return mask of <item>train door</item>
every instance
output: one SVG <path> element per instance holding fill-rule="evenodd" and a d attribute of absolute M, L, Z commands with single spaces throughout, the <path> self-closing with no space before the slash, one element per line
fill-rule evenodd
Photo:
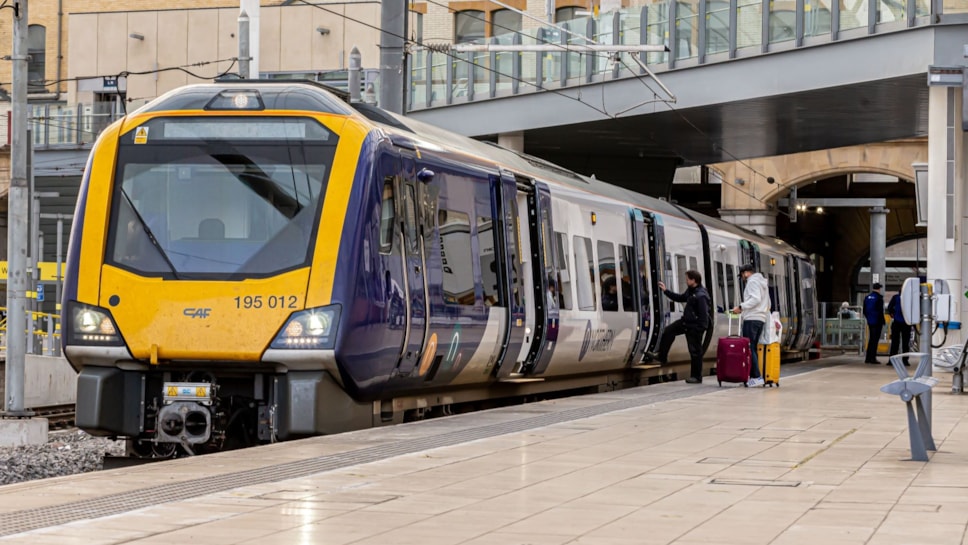
<path fill-rule="evenodd" d="M 797 288 L 798 284 L 796 266 L 796 261 L 793 256 L 785 255 L 784 260 L 786 275 L 787 304 L 785 310 L 788 317 L 787 325 L 787 329 L 784 333 L 783 344 L 784 348 L 789 348 L 793 346 L 799 334 L 800 322 L 800 313 L 799 308 L 801 304 L 799 291 Z"/>
<path fill-rule="evenodd" d="M 638 304 L 639 327 L 636 332 L 630 359 L 633 364 L 640 362 L 644 353 L 653 349 L 657 344 L 659 331 L 664 313 L 664 300 L 658 288 L 658 281 L 662 280 L 662 262 L 664 254 L 664 231 L 660 218 L 649 212 L 638 210 L 631 210 L 633 225 L 633 243 L 635 255 L 637 281 L 632 283 L 634 299 Z"/>
<path fill-rule="evenodd" d="M 520 250 L 520 232 L 516 182 L 513 176 L 503 172 L 500 176 L 491 176 L 492 199 L 495 223 L 494 230 L 496 244 L 494 262 L 499 292 L 498 305 L 502 310 L 506 319 L 501 353 L 498 358 L 496 376 L 503 379 L 509 378 L 517 371 L 515 363 L 525 341 L 526 317 L 525 305 L 527 294 L 523 280 L 524 266 Z"/>
<path fill-rule="evenodd" d="M 556 259 L 555 255 L 556 249 L 553 238 L 551 197 L 547 185 L 535 181 L 533 192 L 529 193 L 527 206 L 531 241 L 531 267 L 534 287 L 532 294 L 535 311 L 534 327 L 530 349 L 525 361 L 527 369 L 534 374 L 542 373 L 549 365 L 558 334 L 560 287 L 555 270 Z"/>
<path fill-rule="evenodd" d="M 397 177 L 396 194 L 400 196 L 398 200 L 401 208 L 399 216 L 403 251 L 405 289 L 408 296 L 406 308 L 406 323 L 404 333 L 404 340 L 397 368 L 398 376 L 409 376 L 419 361 L 427 333 L 429 300 L 427 294 L 426 259 L 423 231 L 420 209 L 420 189 L 418 185 L 415 158 L 405 151 L 402 155 L 401 176 Z"/>

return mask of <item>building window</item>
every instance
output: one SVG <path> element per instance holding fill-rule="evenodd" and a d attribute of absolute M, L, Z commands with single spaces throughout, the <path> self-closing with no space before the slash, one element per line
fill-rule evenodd
<path fill-rule="evenodd" d="M 29 25 L 27 43 L 29 59 L 28 62 L 28 92 L 46 92 L 46 62 L 45 58 L 46 46 L 46 28 L 41 25 Z"/>
<path fill-rule="evenodd" d="M 502 9 L 491 12 L 491 35 L 496 36 L 519 33 L 522 28 L 522 14 L 508 9 Z"/>
<path fill-rule="evenodd" d="M 589 9 L 575 6 L 569 6 L 556 9 L 555 18 L 556 23 L 566 22 L 580 17 L 578 12 L 579 10 L 587 12 Z"/>
<path fill-rule="evenodd" d="M 455 13 L 455 43 L 484 43 L 485 37 L 485 15 L 483 11 L 473 10 L 466 10 Z"/>

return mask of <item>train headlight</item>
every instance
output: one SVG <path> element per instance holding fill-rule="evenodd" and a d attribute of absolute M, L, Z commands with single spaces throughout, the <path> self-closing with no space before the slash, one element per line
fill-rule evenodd
<path fill-rule="evenodd" d="M 276 349 L 328 349 L 333 347 L 335 343 L 335 332 L 341 309 L 338 304 L 324 307 L 309 309 L 292 314 L 286 323 L 275 337 L 270 347 Z"/>
<path fill-rule="evenodd" d="M 68 344 L 99 345 L 124 345 L 110 312 L 105 309 L 72 301 L 68 303 L 68 311 L 66 315 L 71 322 L 67 324 Z"/>

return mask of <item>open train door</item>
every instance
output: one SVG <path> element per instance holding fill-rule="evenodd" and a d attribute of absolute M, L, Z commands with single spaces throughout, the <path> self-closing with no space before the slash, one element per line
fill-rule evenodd
<path fill-rule="evenodd" d="M 560 287 L 555 268 L 557 249 L 553 240 L 551 197 L 548 186 L 540 182 L 535 182 L 534 191 L 528 194 L 528 218 L 531 246 L 531 267 L 534 288 L 533 295 L 535 314 L 533 338 L 525 363 L 525 370 L 530 374 L 539 374 L 545 371 L 549 365 L 558 336 Z"/>
<path fill-rule="evenodd" d="M 503 341 L 497 363 L 495 376 L 500 379 L 507 379 L 518 374 L 516 363 L 525 340 L 526 328 L 526 316 L 525 303 L 527 295 L 523 279 L 524 265 L 520 250 L 520 230 L 517 200 L 517 188 L 514 176 L 503 171 L 499 176 L 491 176 L 491 184 L 495 239 L 497 245 L 494 250 L 499 298 L 496 307 L 502 307 L 505 326 L 502 337 Z"/>
<path fill-rule="evenodd" d="M 665 299 L 658 287 L 658 282 L 663 280 L 664 240 L 664 229 L 660 217 L 646 211 L 635 209 L 631 211 L 633 229 L 633 244 L 635 253 L 636 271 L 635 277 L 639 280 L 632 283 L 634 299 L 637 303 L 639 321 L 629 362 L 634 365 L 641 362 L 645 352 L 652 350 L 658 343 L 664 313 Z"/>
<path fill-rule="evenodd" d="M 395 193 L 398 197 L 399 207 L 398 214 L 402 247 L 401 255 L 404 262 L 404 289 L 407 295 L 405 313 L 406 317 L 403 342 L 397 369 L 398 376 L 409 376 L 420 359 L 427 333 L 429 304 L 427 292 L 426 259 L 422 220 L 423 214 L 419 213 L 421 189 L 417 180 L 416 163 L 412 154 L 405 152 L 401 154 L 402 163 L 400 176 L 396 177 Z"/>

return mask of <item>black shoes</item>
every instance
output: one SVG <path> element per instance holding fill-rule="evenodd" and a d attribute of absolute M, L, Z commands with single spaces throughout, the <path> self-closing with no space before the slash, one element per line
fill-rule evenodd
<path fill-rule="evenodd" d="M 876 361 L 865 361 L 866 365 L 867 364 L 879 365 L 880 363 L 881 362 L 874 360 Z M 890 365 L 889 362 L 888 365 Z"/>
<path fill-rule="evenodd" d="M 664 360 L 660 359 L 658 355 L 654 352 L 645 352 L 644 355 L 647 358 L 652 361 L 657 362 L 661 364 L 665 364 L 667 362 Z"/>
<path fill-rule="evenodd" d="M 686 383 L 691 384 L 701 384 L 702 382 L 702 378 L 690 377 L 685 380 Z"/>

